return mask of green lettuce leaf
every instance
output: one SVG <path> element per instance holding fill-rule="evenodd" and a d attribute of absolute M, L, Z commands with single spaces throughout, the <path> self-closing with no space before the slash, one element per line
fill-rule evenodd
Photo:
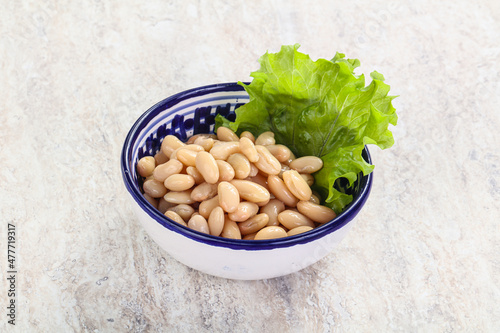
<path fill-rule="evenodd" d="M 266 53 L 259 60 L 261 68 L 251 74 L 253 80 L 249 85 L 242 84 L 250 97 L 250 101 L 236 110 L 236 119 L 234 123 L 221 116 L 216 117 L 216 127 L 223 126 L 229 127 L 239 134 L 243 131 L 250 131 L 256 136 L 265 131 L 273 131 L 277 142 L 288 146 L 296 156 L 314 155 L 322 158 L 324 165 L 323 169 L 314 174 L 315 182 L 313 188 L 321 195 L 325 204 L 339 213 L 352 201 L 351 189 L 360 174 L 366 175 L 373 171 L 373 166 L 365 162 L 361 154 L 365 144 L 374 144 L 383 149 L 391 147 L 394 142 L 392 134 L 388 129 L 389 124 L 396 125 L 397 117 L 392 102 L 395 96 L 388 96 L 389 88 L 381 74 L 376 72 L 371 73 L 372 82 L 366 88 L 364 75 L 357 75 L 353 72 L 361 63 L 356 59 L 345 59 L 345 54 L 337 53 L 332 60 L 320 59 L 312 61 L 309 56 L 298 51 L 299 44 L 291 46 L 283 46 L 278 53 Z"/>

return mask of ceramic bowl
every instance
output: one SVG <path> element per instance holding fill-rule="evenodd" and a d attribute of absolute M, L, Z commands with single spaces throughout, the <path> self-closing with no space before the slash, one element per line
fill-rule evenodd
<path fill-rule="evenodd" d="M 353 220 L 365 203 L 369 195 L 372 183 L 372 174 L 361 178 L 357 187 L 353 202 L 333 220 L 305 233 L 289 237 L 270 240 L 235 240 L 203 234 L 173 222 L 153 207 L 142 195 L 136 167 L 138 160 L 144 156 L 153 155 L 159 151 L 162 140 L 167 134 L 172 134 L 185 141 L 191 136 L 198 133 L 213 133 L 215 114 L 221 114 L 231 120 L 235 118 L 234 110 L 239 106 L 250 101 L 248 95 L 238 83 L 224 83 L 200 87 L 185 91 L 164 99 L 143 113 L 131 128 L 124 142 L 121 159 L 121 167 L 123 179 L 131 200 L 131 205 L 138 219 L 151 238 L 169 254 L 180 262 L 192 268 L 212 275 L 231 279 L 252 280 L 278 277 L 298 271 L 320 260 L 332 250 L 344 237 L 352 225 Z M 371 163 L 369 152 L 365 148 L 364 157 L 367 162 Z"/>

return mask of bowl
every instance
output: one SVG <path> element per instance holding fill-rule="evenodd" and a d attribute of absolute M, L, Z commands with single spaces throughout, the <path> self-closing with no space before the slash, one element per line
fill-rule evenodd
<path fill-rule="evenodd" d="M 176 94 L 161 101 L 142 114 L 134 124 L 127 135 L 122 149 L 121 162 L 122 176 L 131 201 L 131 205 L 138 219 L 151 238 L 163 249 L 178 261 L 196 270 L 212 275 L 229 279 L 254 280 L 278 277 L 299 271 L 323 258 L 343 239 L 352 226 L 352 222 L 367 200 L 372 184 L 372 173 L 358 180 L 353 200 L 347 208 L 333 220 L 305 233 L 289 237 L 269 240 L 235 240 L 204 234 L 181 225 L 169 219 L 151 205 L 141 193 L 139 177 L 136 170 L 137 161 L 144 156 L 156 154 L 160 149 L 162 139 L 167 135 L 172 134 L 185 141 L 191 136 L 198 133 L 213 133 L 216 114 L 220 114 L 233 121 L 235 117 L 235 109 L 249 101 L 249 97 L 242 86 L 236 83 L 222 83 L 195 88 Z M 364 157 L 367 162 L 371 163 L 369 152 L 365 147 Z"/>

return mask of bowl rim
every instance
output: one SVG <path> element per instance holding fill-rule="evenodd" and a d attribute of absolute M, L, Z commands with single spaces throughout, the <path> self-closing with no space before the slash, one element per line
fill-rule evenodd
<path fill-rule="evenodd" d="M 133 166 L 129 163 L 132 150 L 133 142 L 137 139 L 139 131 L 146 126 L 161 111 L 171 107 L 187 99 L 212 93 L 228 91 L 242 91 L 246 93 L 240 82 L 228 82 L 202 86 L 186 90 L 170 96 L 158 102 L 145 111 L 134 123 L 126 136 L 121 153 L 121 172 L 125 187 L 134 200 L 142 210 L 158 223 L 169 230 L 195 241 L 218 247 L 250 251 L 267 250 L 288 247 L 308 243 L 326 236 L 348 224 L 359 212 L 364 205 L 370 193 L 373 180 L 373 172 L 362 177 L 359 196 L 352 201 L 336 218 L 309 231 L 301 234 L 276 239 L 262 240 L 253 240 L 231 239 L 202 233 L 179 224 L 164 216 L 147 201 L 135 183 L 129 170 Z M 365 146 L 366 160 L 371 165 L 371 157 L 367 147 Z"/>

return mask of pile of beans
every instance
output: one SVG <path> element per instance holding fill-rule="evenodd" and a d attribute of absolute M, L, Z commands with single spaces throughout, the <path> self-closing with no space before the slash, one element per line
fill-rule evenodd
<path fill-rule="evenodd" d="M 235 239 L 271 239 L 294 235 L 308 231 L 335 218 L 335 212 L 329 208 L 321 205 L 318 197 L 310 188 L 314 181 L 312 174 L 322 168 L 323 162 L 319 157 L 309 156 L 296 158 L 288 147 L 276 143 L 272 132 L 264 132 L 256 138 L 249 132 L 242 132 L 239 138 L 230 128 L 219 127 L 216 134 L 200 134 L 192 136 L 185 144 L 173 135 L 166 136 L 162 142 L 161 149 L 155 156 L 145 156 L 138 161 L 137 170 L 144 180 L 142 188 L 146 199 L 165 216 L 178 223 L 203 233 Z"/>

